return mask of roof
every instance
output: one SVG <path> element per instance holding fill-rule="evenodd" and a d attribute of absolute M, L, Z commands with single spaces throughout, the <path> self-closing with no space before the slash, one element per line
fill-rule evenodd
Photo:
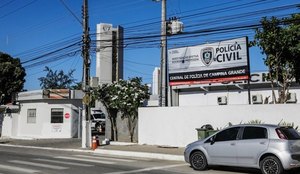
<path fill-rule="evenodd" d="M 244 127 L 248 126 L 246 127 L 250 126 L 254 126 L 258 127 L 256 126 L 261 127 L 274 128 L 281 127 L 279 125 L 273 124 L 240 124 L 231 126 L 232 127 L 244 126 Z"/>

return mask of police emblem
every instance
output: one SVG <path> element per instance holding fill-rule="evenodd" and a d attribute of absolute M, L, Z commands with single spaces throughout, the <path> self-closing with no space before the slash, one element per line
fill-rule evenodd
<path fill-rule="evenodd" d="M 213 48 L 211 47 L 207 47 L 201 50 L 201 59 L 205 66 L 208 66 L 212 63 L 213 59 Z"/>

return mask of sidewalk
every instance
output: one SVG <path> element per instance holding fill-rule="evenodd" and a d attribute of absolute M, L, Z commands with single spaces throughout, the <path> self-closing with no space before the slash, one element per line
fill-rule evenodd
<path fill-rule="evenodd" d="M 101 154 L 106 155 L 112 155 L 129 157 L 146 158 L 166 160 L 170 160 L 183 161 L 183 156 L 184 148 L 168 147 L 159 146 L 141 145 L 136 144 L 132 143 L 125 143 L 113 142 L 109 145 L 98 146 L 98 147 L 94 152 L 90 149 L 81 148 L 81 139 L 0 139 L 0 146 L 5 146 L 22 147 L 43 149 L 52 150 L 65 150 L 70 151 L 85 152 Z"/>

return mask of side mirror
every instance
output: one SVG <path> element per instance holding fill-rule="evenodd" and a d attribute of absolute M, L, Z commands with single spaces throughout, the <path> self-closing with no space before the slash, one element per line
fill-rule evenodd
<path fill-rule="evenodd" d="M 208 140 L 210 140 L 210 144 L 213 145 L 215 142 L 215 136 L 212 137 Z"/>

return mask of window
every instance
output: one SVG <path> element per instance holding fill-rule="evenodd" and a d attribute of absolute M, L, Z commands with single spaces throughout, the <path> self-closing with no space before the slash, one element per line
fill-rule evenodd
<path fill-rule="evenodd" d="M 242 139 L 264 139 L 268 137 L 267 134 L 267 130 L 266 128 L 258 127 L 245 127 L 244 130 Z"/>
<path fill-rule="evenodd" d="M 64 111 L 63 108 L 54 108 L 52 109 L 51 110 L 51 123 L 63 123 L 63 115 Z"/>
<path fill-rule="evenodd" d="M 36 123 L 36 109 L 28 109 L 27 112 L 27 123 Z"/>
<path fill-rule="evenodd" d="M 232 128 L 231 128 L 224 130 L 217 134 L 216 133 L 215 142 L 221 141 L 225 141 L 236 140 L 240 127 L 234 127 Z"/>
<path fill-rule="evenodd" d="M 289 140 L 298 140 L 300 139 L 300 135 L 299 134 L 294 128 L 288 127 L 282 127 L 278 129 L 282 132 L 283 132 L 283 133 L 287 138 Z"/>

